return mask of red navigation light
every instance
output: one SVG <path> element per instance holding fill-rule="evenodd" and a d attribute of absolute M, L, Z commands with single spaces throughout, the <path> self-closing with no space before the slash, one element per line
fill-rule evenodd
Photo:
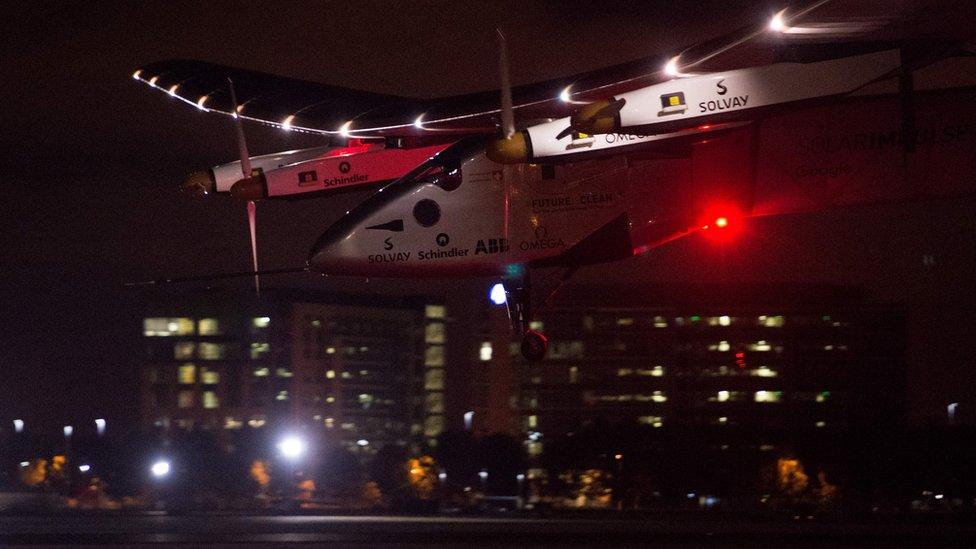
<path fill-rule="evenodd" d="M 734 239 L 741 231 L 741 223 L 739 223 L 741 217 L 740 210 L 735 206 L 731 204 L 721 203 L 705 209 L 701 218 L 701 223 L 700 228 L 705 231 L 709 240 L 722 241 L 722 242 Z"/>

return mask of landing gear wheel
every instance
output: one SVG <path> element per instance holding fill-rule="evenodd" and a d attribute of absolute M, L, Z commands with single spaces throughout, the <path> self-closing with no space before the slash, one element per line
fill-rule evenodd
<path fill-rule="evenodd" d="M 524 358 L 530 362 L 539 362 L 545 357 L 548 347 L 548 342 L 546 337 L 540 332 L 533 330 L 527 330 L 523 336 L 521 347 L 521 352 Z"/>

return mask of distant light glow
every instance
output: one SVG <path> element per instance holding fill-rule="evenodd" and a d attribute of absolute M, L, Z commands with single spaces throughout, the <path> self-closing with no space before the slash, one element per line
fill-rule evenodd
<path fill-rule="evenodd" d="M 676 77 L 687 76 L 687 74 L 682 72 L 679 68 L 678 64 L 680 56 L 674 56 L 666 63 L 663 70 L 665 74 L 672 77 Z"/>
<path fill-rule="evenodd" d="M 159 460 L 152 464 L 151 468 L 151 472 L 153 476 L 157 478 L 161 478 L 166 476 L 170 473 L 171 469 L 171 464 L 166 460 Z"/>
<path fill-rule="evenodd" d="M 175 96 L 177 90 L 179 86 L 178 84 L 175 84 L 169 88 L 168 92 L 170 96 Z"/>
<path fill-rule="evenodd" d="M 20 467 L 24 467 L 25 468 L 29 466 L 31 464 L 27 461 L 23 461 L 19 463 Z"/>
<path fill-rule="evenodd" d="M 489 294 L 489 298 L 492 303 L 499 306 L 507 303 L 507 295 L 505 291 L 503 283 L 495 283 L 491 288 Z"/>
<path fill-rule="evenodd" d="M 155 87 L 156 87 L 156 83 L 158 79 L 158 76 L 153 76 L 148 82 L 150 86 Z"/>
<path fill-rule="evenodd" d="M 305 441 L 298 437 L 293 435 L 290 435 L 281 440 L 278 445 L 279 450 L 283 456 L 289 459 L 297 459 L 305 453 L 306 449 L 306 445 Z"/>
<path fill-rule="evenodd" d="M 83 464 L 78 467 L 78 468 L 80 472 L 85 473 L 89 472 L 91 468 L 91 466 L 87 464 Z"/>
<path fill-rule="evenodd" d="M 73 433 L 73 427 L 69 425 L 67 425 L 63 427 L 63 432 L 65 437 L 71 437 Z"/>
<path fill-rule="evenodd" d="M 365 439 L 359 439 L 356 444 L 361 447 L 365 447 L 365 446 L 369 445 L 369 441 Z"/>
<path fill-rule="evenodd" d="M 21 419 L 15 419 L 13 420 L 14 428 L 16 433 L 22 433 L 24 430 L 25 424 L 23 420 Z"/>
<path fill-rule="evenodd" d="M 772 17 L 769 23 L 769 27 L 771 31 L 778 32 L 786 32 L 789 28 L 786 23 L 784 16 L 785 10 L 781 10 Z"/>
<path fill-rule="evenodd" d="M 571 102 L 571 86 L 568 86 L 562 90 L 559 95 L 560 100 L 567 103 Z"/>
<path fill-rule="evenodd" d="M 245 105 L 241 104 L 237 106 L 236 107 L 235 109 L 236 113 L 242 113 Z"/>
<path fill-rule="evenodd" d="M 295 117 L 294 113 L 285 118 L 282 123 L 282 128 L 286 130 L 290 130 L 292 126 L 292 123 Z"/>
<path fill-rule="evenodd" d="M 139 80 L 142 72 L 141 70 L 137 70 L 133 73 L 132 78 L 138 80 Z"/>
<path fill-rule="evenodd" d="M 418 129 L 422 130 L 424 129 L 423 124 L 423 116 L 421 113 L 421 115 L 417 117 L 413 123 L 413 126 Z"/>
<path fill-rule="evenodd" d="M 723 216 L 724 217 L 720 217 L 715 220 L 715 226 L 718 228 L 724 228 L 728 226 L 728 218 Z"/>
<path fill-rule="evenodd" d="M 204 106 L 205 102 L 207 101 L 209 97 L 208 95 L 205 95 L 200 97 L 196 103 L 197 108 L 201 110 L 206 110 Z"/>
<path fill-rule="evenodd" d="M 95 419 L 95 423 L 97 432 L 100 436 L 105 434 L 107 423 L 105 419 L 99 418 L 100 419 Z"/>

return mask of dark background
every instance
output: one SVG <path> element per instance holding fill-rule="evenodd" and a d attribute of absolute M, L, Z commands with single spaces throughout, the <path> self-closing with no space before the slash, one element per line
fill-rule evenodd
<path fill-rule="evenodd" d="M 566 75 L 671 50 L 762 20 L 782 7 L 777 2 L 711 1 L 694 2 L 399 2 L 277 2 L 273 3 L 165 2 L 28 3 L 4 9 L 5 30 L 0 35 L 0 213 L 0 429 L 10 429 L 12 417 L 25 418 L 35 430 L 60 430 L 60 425 L 107 417 L 111 425 L 132 426 L 137 418 L 140 310 L 138 293 L 122 288 L 122 281 L 168 274 L 196 274 L 249 269 L 245 206 L 222 196 L 201 200 L 179 194 L 178 184 L 186 172 L 235 159 L 236 149 L 228 120 L 196 110 L 133 81 L 129 75 L 141 64 L 168 58 L 193 58 L 343 86 L 404 95 L 437 96 L 494 88 L 497 80 L 494 28 L 501 25 L 508 32 L 514 84 Z M 913 423 L 944 416 L 947 402 L 961 401 L 961 413 L 976 407 L 976 359 L 976 200 L 965 199 L 751 221 L 740 240 L 719 248 L 694 236 L 638 259 L 581 270 L 579 281 L 613 280 L 645 285 L 666 281 L 737 282 L 820 282 L 867 287 L 881 300 L 904 304 L 909 313 L 908 402 Z M 259 237 L 263 268 L 302 265 L 315 236 L 364 196 L 363 192 L 295 202 L 263 202 L 259 207 Z M 275 285 L 389 292 L 428 291 L 430 283 L 302 276 L 277 277 Z M 255 126 L 246 127 L 252 155 L 322 143 L 319 139 Z M 451 299 L 480 295 L 487 280 L 437 283 Z M 933 11 L 951 5 L 959 28 L 972 29 L 973 9 L 967 2 L 938 2 Z M 878 2 L 845 3 L 855 11 Z M 889 2 L 893 9 L 925 2 Z M 247 287 L 247 279 L 220 285 Z"/>

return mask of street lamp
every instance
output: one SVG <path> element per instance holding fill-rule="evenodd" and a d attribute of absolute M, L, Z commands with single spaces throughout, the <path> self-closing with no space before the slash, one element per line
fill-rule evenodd
<path fill-rule="evenodd" d="M 488 473 L 486 469 L 482 469 L 478 474 L 481 482 L 482 488 L 482 492 L 485 493 L 487 492 L 486 484 L 487 484 Z"/>
<path fill-rule="evenodd" d="M 277 446 L 283 457 L 284 457 L 290 460 L 295 460 L 301 457 L 306 452 L 306 442 L 302 439 L 293 435 L 289 435 L 282 439 Z"/>
<path fill-rule="evenodd" d="M 153 477 L 160 479 L 168 476 L 171 470 L 171 466 L 170 462 L 164 459 L 160 459 L 153 463 L 150 470 Z"/>

